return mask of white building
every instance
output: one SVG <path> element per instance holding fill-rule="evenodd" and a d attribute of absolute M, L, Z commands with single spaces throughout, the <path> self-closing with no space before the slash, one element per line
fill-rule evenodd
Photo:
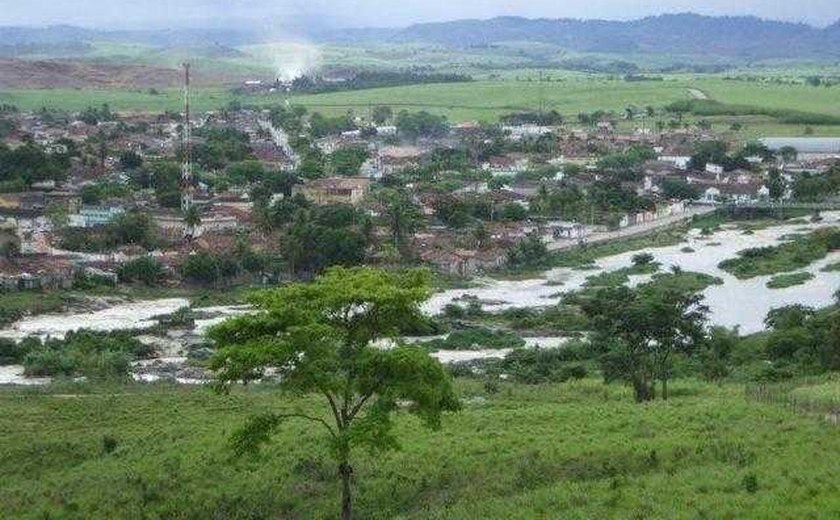
<path fill-rule="evenodd" d="M 673 164 L 677 169 L 683 170 L 687 170 L 691 157 L 682 155 L 661 155 L 656 159 L 659 161 Z"/>
<path fill-rule="evenodd" d="M 77 214 L 73 214 L 69 216 L 69 226 L 74 227 L 89 228 L 107 224 L 125 212 L 124 208 L 117 206 L 83 206 Z"/>

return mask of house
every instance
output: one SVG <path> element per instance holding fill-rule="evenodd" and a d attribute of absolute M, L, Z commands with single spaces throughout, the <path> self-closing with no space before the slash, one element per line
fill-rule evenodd
<path fill-rule="evenodd" d="M 763 192 L 765 197 L 769 195 L 769 191 L 761 183 L 752 183 L 750 184 L 725 184 L 720 186 L 721 196 L 728 202 L 738 204 L 747 204 L 757 202 L 762 196 Z"/>
<path fill-rule="evenodd" d="M 713 174 L 719 176 L 724 173 L 724 169 L 722 165 L 711 163 L 707 163 L 705 167 L 705 172 Z"/>
<path fill-rule="evenodd" d="M 527 157 L 498 156 L 494 156 L 489 158 L 486 162 L 482 164 L 482 169 L 489 172 L 495 176 L 514 176 L 519 173 L 524 172 L 528 167 L 528 161 Z"/>
<path fill-rule="evenodd" d="M 700 202 L 707 204 L 715 204 L 721 201 L 721 193 L 720 189 L 714 186 L 709 186 L 703 193 Z"/>
<path fill-rule="evenodd" d="M 237 230 L 246 218 L 247 213 L 232 207 L 213 206 L 201 216 L 201 221 L 195 232 L 195 236 L 201 236 L 207 233 L 220 233 L 229 232 Z"/>
<path fill-rule="evenodd" d="M 59 208 L 66 212 L 68 215 L 78 213 L 81 207 L 81 197 L 77 193 L 66 191 L 51 191 L 46 194 L 46 206 L 52 208 Z"/>
<path fill-rule="evenodd" d="M 599 120 L 596 124 L 596 128 L 600 131 L 606 133 L 613 132 L 615 125 L 611 118 L 607 115 L 602 115 Z"/>
<path fill-rule="evenodd" d="M 558 221 L 556 222 L 550 222 L 547 227 L 548 230 L 554 240 L 576 240 L 580 241 L 585 240 L 587 233 L 586 225 L 574 222 L 566 222 Z"/>
<path fill-rule="evenodd" d="M 250 147 L 255 157 L 261 162 L 268 165 L 282 167 L 290 164 L 291 160 L 282 148 L 278 146 L 271 140 L 255 140 L 250 142 Z"/>
<path fill-rule="evenodd" d="M 300 194 L 312 202 L 319 205 L 334 204 L 358 204 L 365 196 L 369 192 L 371 183 L 370 179 L 361 177 L 334 177 L 328 178 L 311 180 L 302 185 L 296 185 L 293 189 L 293 195 Z"/>
<path fill-rule="evenodd" d="M 423 154 L 423 152 L 420 148 L 412 146 L 390 146 L 380 149 L 376 156 L 376 167 L 380 175 L 387 175 L 407 168 L 420 166 Z"/>
<path fill-rule="evenodd" d="M 537 138 L 543 135 L 550 134 L 554 131 L 552 127 L 530 124 L 523 124 L 521 125 L 507 125 L 502 127 L 502 130 L 508 135 L 508 139 L 512 141 L 520 141 L 526 138 Z"/>
<path fill-rule="evenodd" d="M 124 208 L 120 206 L 84 206 L 80 208 L 78 213 L 69 215 L 69 225 L 73 227 L 88 228 L 106 225 L 125 212 Z"/>
<path fill-rule="evenodd" d="M 507 260 L 504 250 L 492 250 L 486 251 L 462 249 L 451 251 L 434 250 L 423 251 L 420 255 L 421 260 L 430 264 L 444 273 L 466 277 L 473 275 L 480 271 L 486 271 L 500 268 L 504 266 Z"/>
<path fill-rule="evenodd" d="M 46 207 L 46 195 L 42 192 L 18 192 L 16 193 L 0 193 L 0 211 L 5 210 L 15 212 L 43 212 Z"/>
<path fill-rule="evenodd" d="M 33 255 L 11 261 L 0 258 L 0 292 L 11 292 L 23 290 L 44 290 L 71 289 L 76 276 L 81 271 L 68 258 L 44 255 Z"/>
<path fill-rule="evenodd" d="M 691 159 L 691 148 L 687 146 L 671 146 L 662 148 L 658 155 L 657 160 L 659 161 L 673 164 L 678 170 L 687 170 Z"/>
<path fill-rule="evenodd" d="M 684 170 L 687 168 L 679 168 L 674 162 L 659 160 L 651 160 L 645 162 L 642 167 L 644 173 L 649 176 L 656 177 L 670 177 L 678 174 L 680 170 Z"/>
<path fill-rule="evenodd" d="M 209 208 L 200 215 L 200 223 L 193 229 L 189 230 L 194 238 L 209 234 L 230 233 L 241 228 L 242 224 L 250 218 L 250 212 L 241 210 L 231 206 L 208 204 Z M 156 224 L 167 237 L 183 237 L 188 233 L 187 225 L 182 214 L 173 211 L 161 210 L 152 215 Z"/>
<path fill-rule="evenodd" d="M 250 213 L 252 210 L 253 205 L 247 192 L 242 192 L 228 191 L 217 195 L 211 202 L 216 206 L 233 208 L 243 212 Z"/>
<path fill-rule="evenodd" d="M 760 142 L 772 151 L 776 152 L 783 148 L 789 147 L 796 150 L 798 159 L 807 160 L 833 158 L 840 158 L 840 138 L 826 137 L 772 137 L 760 139 Z"/>
<path fill-rule="evenodd" d="M 384 137 L 389 137 L 396 136 L 397 132 L 397 127 L 392 125 L 384 125 L 380 126 L 376 126 L 375 128 L 377 136 Z"/>
<path fill-rule="evenodd" d="M 703 193 L 700 202 L 707 204 L 729 203 L 732 204 L 746 204 L 753 203 L 763 198 L 769 197 L 769 191 L 764 185 L 755 183 L 746 184 L 730 183 L 717 183 L 719 184 L 709 185 Z"/>

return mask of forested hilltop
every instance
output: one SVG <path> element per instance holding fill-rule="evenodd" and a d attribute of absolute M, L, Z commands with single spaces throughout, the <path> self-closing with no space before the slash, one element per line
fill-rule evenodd
<path fill-rule="evenodd" d="M 459 47 L 491 45 L 495 43 L 516 41 L 552 44 L 571 51 L 627 54 L 640 53 L 713 55 L 749 58 L 790 57 L 819 57 L 828 58 L 840 55 L 840 23 L 822 29 L 799 23 L 774 21 L 753 17 L 717 17 L 685 13 L 664 15 L 629 21 L 558 19 L 531 19 L 519 17 L 501 17 L 485 20 L 461 20 L 439 23 L 416 24 L 389 34 L 362 32 L 356 36 L 379 40 L 385 38 L 394 42 L 412 42 L 435 43 Z M 345 37 L 355 33 L 343 33 Z"/>
<path fill-rule="evenodd" d="M 560 19 L 531 19 L 519 17 L 505 17 L 416 24 L 400 28 L 365 28 L 343 29 L 327 28 L 314 23 L 300 25 L 284 33 L 320 43 L 429 43 L 457 47 L 487 46 L 502 42 L 532 42 L 554 45 L 568 51 L 622 54 L 640 53 L 725 56 L 747 59 L 785 58 L 810 59 L 834 59 L 840 56 L 840 21 L 822 29 L 806 24 L 768 20 L 752 16 L 706 16 L 690 13 L 654 16 L 630 21 Z M 270 38 L 265 33 L 237 28 L 189 29 L 181 31 L 161 30 L 92 30 L 69 26 L 54 26 L 44 28 L 0 27 L 0 55 L 5 50 L 20 53 L 22 48 L 35 45 L 50 48 L 102 40 L 160 45 L 194 45 L 235 46 L 268 42 Z"/>

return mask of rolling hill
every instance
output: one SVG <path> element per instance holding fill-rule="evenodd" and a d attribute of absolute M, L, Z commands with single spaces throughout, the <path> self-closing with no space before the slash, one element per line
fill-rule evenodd
<path fill-rule="evenodd" d="M 632 53 L 685 54 L 727 56 L 758 59 L 780 57 L 813 58 L 840 58 L 840 22 L 822 30 L 805 24 L 764 20 L 756 17 L 711 17 L 692 14 L 673 14 L 646 18 L 629 22 L 594 20 L 552 19 L 530 19 L 514 17 L 504 17 L 485 20 L 468 20 L 414 25 L 391 34 L 389 40 L 395 42 L 421 42 L 463 47 L 488 45 L 508 41 L 524 41 L 548 43 L 573 51 L 625 54 Z"/>

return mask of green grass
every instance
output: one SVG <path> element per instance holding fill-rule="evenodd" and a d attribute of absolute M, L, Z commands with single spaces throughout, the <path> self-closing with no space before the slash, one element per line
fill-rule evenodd
<path fill-rule="evenodd" d="M 28 313 L 38 314 L 58 312 L 64 308 L 71 298 L 59 291 L 42 292 L 40 291 L 24 291 L 26 292 L 6 293 L 0 294 L 0 327 L 11 323 Z"/>
<path fill-rule="evenodd" d="M 667 229 L 655 231 L 641 235 L 609 241 L 558 252 L 552 255 L 551 262 L 551 267 L 562 267 L 581 268 L 593 263 L 600 258 L 616 255 L 627 252 L 675 245 L 685 240 L 685 226 L 679 226 Z"/>
<path fill-rule="evenodd" d="M 454 331 L 448 334 L 446 338 L 436 338 L 421 344 L 432 351 L 443 350 L 469 350 L 492 349 L 518 348 L 525 345 L 525 341 L 517 335 L 511 332 L 487 329 L 480 327 Z"/>
<path fill-rule="evenodd" d="M 718 267 L 740 279 L 747 279 L 762 275 L 769 275 L 797 270 L 825 257 L 829 252 L 837 249 L 840 244 L 840 228 L 823 228 L 803 236 L 776 246 L 746 249 L 738 253 L 738 257 L 725 260 L 720 263 Z"/>
<path fill-rule="evenodd" d="M 724 285 L 723 279 L 704 273 L 685 271 L 680 271 L 676 273 L 672 272 L 657 273 L 652 277 L 651 284 L 672 289 L 683 293 L 694 292 L 700 292 L 712 285 Z"/>
<path fill-rule="evenodd" d="M 445 418 L 441 432 L 426 431 L 413 419 L 399 415 L 395 424 L 403 449 L 382 455 L 361 451 L 354 454 L 358 517 L 372 519 L 487 519 L 567 518 L 817 518 L 840 508 L 837 479 L 840 459 L 825 455 L 840 451 L 837 429 L 782 406 L 745 401 L 741 387 L 676 382 L 672 399 L 637 406 L 626 389 L 587 380 L 572 383 L 534 386 L 502 383 L 499 393 L 487 395 L 478 382 L 460 381 L 459 389 L 467 404 L 462 412 Z M 227 438 L 250 414 L 294 407 L 316 415 L 325 412 L 317 400 L 277 395 L 265 386 L 218 396 L 203 388 L 125 386 L 106 390 L 72 387 L 40 391 L 0 390 L 0 428 L 4 438 L 0 468 L 0 498 L 6 518 L 336 518 L 338 488 L 322 432 L 295 421 L 284 425 L 274 442 L 256 459 L 233 459 Z"/>
<path fill-rule="evenodd" d="M 832 88 L 818 87 L 817 88 L 805 85 L 782 85 L 723 80 L 710 78 L 698 82 L 702 90 L 715 100 L 727 104 L 765 107 L 840 116 L 840 90 Z"/>
<path fill-rule="evenodd" d="M 634 275 L 642 275 L 655 273 L 660 269 L 660 264 L 654 262 L 643 264 L 635 265 L 601 273 L 587 277 L 584 286 L 587 287 L 613 287 L 626 284 L 629 280 L 629 276 Z"/>
<path fill-rule="evenodd" d="M 741 107 L 733 114 L 686 116 L 685 121 L 691 123 L 703 118 L 712 123 L 714 131 L 742 140 L 768 135 L 791 136 L 804 135 L 807 124 L 787 122 L 772 115 L 795 112 L 840 117 L 840 89 L 725 80 L 719 75 L 664 75 L 664 81 L 628 82 L 616 77 L 563 70 L 535 70 L 518 56 L 516 46 L 495 54 L 480 50 L 454 54 L 450 48 L 417 45 L 325 46 L 318 49 L 299 44 L 267 44 L 241 48 L 243 56 L 213 57 L 213 49 L 180 49 L 158 50 L 147 46 L 115 45 L 99 42 L 87 58 L 116 63 L 176 67 L 189 55 L 196 70 L 226 78 L 232 86 L 241 78 L 274 78 L 284 67 L 317 63 L 327 66 L 356 67 L 371 69 L 396 68 L 428 64 L 436 71 L 472 74 L 478 80 L 471 83 L 421 85 L 308 95 L 293 95 L 289 101 L 329 114 L 342 114 L 350 110 L 364 115 L 372 105 L 387 104 L 397 109 L 424 110 L 447 116 L 451 121 L 477 120 L 492 121 L 509 112 L 538 109 L 557 110 L 573 120 L 578 113 L 604 110 L 622 114 L 627 106 L 663 108 L 673 102 L 691 100 L 690 90 L 700 90 L 723 107 Z M 118 111 L 157 111 L 181 109 L 181 98 L 179 89 L 168 89 L 156 97 L 144 91 L 69 89 L 31 90 L 17 89 L 0 91 L 0 103 L 12 103 L 27 111 L 46 106 L 79 110 L 106 102 Z M 197 110 L 216 110 L 234 99 L 262 106 L 284 103 L 288 96 L 281 93 L 236 96 L 226 87 L 194 87 L 194 105 Z M 840 124 L 810 125 L 814 136 L 840 136 Z M 644 124 L 652 127 L 656 120 L 667 121 L 671 116 L 661 114 L 647 121 L 619 121 L 625 131 Z M 735 122 L 743 126 L 737 133 L 728 129 Z M 536 81 L 540 73 L 552 81 Z M 742 107 L 754 107 L 753 114 Z"/>
<path fill-rule="evenodd" d="M 495 121 L 501 115 L 515 111 L 532 110 L 538 108 L 542 96 L 546 110 L 556 110 L 571 117 L 581 112 L 591 112 L 597 110 L 611 110 L 621 113 L 628 104 L 661 106 L 669 101 L 682 99 L 687 95 L 682 85 L 657 82 L 630 82 L 587 79 L 588 80 L 547 83 L 516 81 L 485 81 L 466 83 L 408 86 L 292 97 L 292 102 L 328 112 L 345 112 L 349 109 L 366 110 L 373 104 L 384 104 L 399 108 L 416 110 L 423 109 L 446 116 L 452 121 L 469 120 Z"/>
<path fill-rule="evenodd" d="M 824 272 L 840 272 L 840 262 L 835 262 L 830 264 L 829 264 L 822 268 L 821 271 Z"/>
<path fill-rule="evenodd" d="M 797 388 L 791 391 L 790 395 L 793 400 L 800 402 L 812 403 L 818 407 L 830 410 L 840 411 L 840 379 L 834 376 L 833 380 L 819 384 Z"/>
<path fill-rule="evenodd" d="M 56 108 L 79 112 L 90 106 L 98 106 L 106 103 L 114 110 L 126 112 L 146 112 L 161 113 L 167 110 L 178 112 L 183 110 L 183 92 L 179 89 L 168 89 L 160 90 L 160 94 L 151 94 L 146 90 L 80 89 L 16 89 L 14 90 L 0 90 L 0 103 L 12 104 L 23 110 L 38 110 L 43 107 Z M 191 100 L 194 108 L 198 111 L 219 109 L 235 98 L 228 88 L 194 88 Z"/>
<path fill-rule="evenodd" d="M 814 275 L 808 272 L 797 272 L 799 273 L 781 274 L 774 276 L 766 283 L 766 286 L 771 289 L 779 289 L 786 288 L 803 284 L 815 278 Z"/>

